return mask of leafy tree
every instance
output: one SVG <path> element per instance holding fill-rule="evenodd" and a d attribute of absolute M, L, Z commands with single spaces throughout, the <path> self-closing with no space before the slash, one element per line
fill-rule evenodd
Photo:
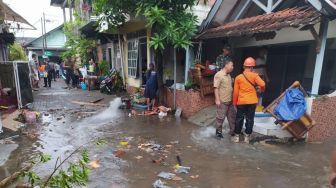
<path fill-rule="evenodd" d="M 61 58 L 65 59 L 73 57 L 79 57 L 81 62 L 81 64 L 87 63 L 89 60 L 89 52 L 95 47 L 95 43 L 94 41 L 83 36 L 78 32 L 78 28 L 82 26 L 84 22 L 75 11 L 74 16 L 75 20 L 72 22 L 66 22 L 63 29 L 65 35 L 67 39 L 65 46 L 67 49 L 67 51 L 61 54 Z"/>
<path fill-rule="evenodd" d="M 29 59 L 28 58 L 26 55 L 24 50 L 20 44 L 15 42 L 16 43 L 11 44 L 9 47 L 9 60 L 12 61 L 21 60 L 25 61 Z"/>
<path fill-rule="evenodd" d="M 191 45 L 191 39 L 196 31 L 197 18 L 190 9 L 200 1 L 192 0 L 115 0 L 94 0 L 94 9 L 97 15 L 100 15 L 99 24 L 101 30 L 111 29 L 115 29 L 126 21 L 128 16 L 132 17 L 133 16 L 144 17 L 147 22 L 147 27 L 150 28 L 152 33 L 149 45 L 155 50 L 155 60 L 157 63 L 157 67 L 159 86 L 162 90 L 163 82 L 162 50 L 171 45 L 176 49 L 185 48 Z"/>

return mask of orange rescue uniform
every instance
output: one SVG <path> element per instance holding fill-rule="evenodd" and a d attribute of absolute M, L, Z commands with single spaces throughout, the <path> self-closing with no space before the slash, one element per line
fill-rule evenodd
<path fill-rule="evenodd" d="M 254 86 L 259 86 L 261 91 L 264 92 L 265 90 L 265 82 L 260 78 L 258 74 L 253 72 L 249 70 L 244 70 L 243 75 L 241 74 L 237 76 L 234 83 L 233 100 L 233 105 L 235 106 L 239 105 L 256 104 L 258 103 L 258 99 L 257 94 L 255 87 L 250 84 L 256 85 Z M 247 79 L 252 83 L 249 83 L 244 76 L 244 75 L 248 78 Z"/>

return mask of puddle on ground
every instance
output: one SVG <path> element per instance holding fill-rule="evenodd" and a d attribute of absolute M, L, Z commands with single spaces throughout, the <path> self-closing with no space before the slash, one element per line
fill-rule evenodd
<path fill-rule="evenodd" d="M 42 124 L 50 124 L 53 120 L 52 115 L 50 114 L 42 114 L 41 119 Z"/>
<path fill-rule="evenodd" d="M 60 91 L 58 92 L 42 92 L 36 95 L 43 96 L 45 96 L 58 95 L 56 96 L 61 95 L 67 95 L 70 93 L 66 91 Z"/>

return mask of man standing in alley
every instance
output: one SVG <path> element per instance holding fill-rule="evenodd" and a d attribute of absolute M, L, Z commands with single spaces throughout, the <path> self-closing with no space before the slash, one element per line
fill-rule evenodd
<path fill-rule="evenodd" d="M 149 111 L 154 109 L 155 105 L 155 100 L 157 95 L 158 85 L 157 73 L 156 73 L 154 64 L 152 62 L 149 66 L 149 70 L 147 71 L 146 78 L 146 83 L 144 95 L 145 95 L 147 104 L 147 110 Z"/>
<path fill-rule="evenodd" d="M 32 58 L 29 62 L 31 77 L 32 85 L 33 88 L 38 88 L 39 77 L 38 68 L 38 64 L 36 56 L 36 54 L 32 54 Z"/>
<path fill-rule="evenodd" d="M 49 60 L 47 57 L 45 60 L 45 70 L 44 83 L 44 87 L 51 87 L 52 76 L 53 72 L 53 64 L 50 64 Z"/>
<path fill-rule="evenodd" d="M 66 89 L 71 89 L 70 82 L 72 79 L 72 83 L 74 86 L 74 67 L 75 59 L 73 58 L 67 58 L 64 62 L 64 63 L 63 67 L 66 72 L 65 75 L 66 73 L 66 79 L 65 81 L 67 85 Z"/>
<path fill-rule="evenodd" d="M 236 111 L 232 103 L 233 82 L 231 77 L 230 74 L 233 70 L 234 67 L 231 59 L 225 59 L 223 62 L 223 67 L 219 72 L 218 71 L 214 77 L 214 85 L 215 101 L 217 109 L 216 116 L 216 136 L 219 138 L 223 138 L 222 130 L 223 124 L 225 117 L 228 119 L 230 130 L 230 135 L 233 135 L 233 133 L 235 125 L 235 121 Z"/>
<path fill-rule="evenodd" d="M 268 52 L 266 47 L 264 46 L 259 49 L 258 56 L 256 59 L 256 66 L 253 70 L 253 72 L 257 73 L 266 83 L 269 83 L 269 78 L 267 72 L 267 65 L 266 67 L 267 59 L 267 54 Z M 260 95 L 258 101 L 258 105 L 261 106 L 263 105 L 263 97 L 264 96 Z"/>
<path fill-rule="evenodd" d="M 225 45 L 224 46 L 222 50 L 223 50 L 223 53 L 219 55 L 216 59 L 216 64 L 218 72 L 219 71 L 223 68 L 225 60 L 230 59 L 231 59 L 231 47 L 227 44 Z"/>
<path fill-rule="evenodd" d="M 233 101 L 233 105 L 236 106 L 237 110 L 235 126 L 234 133 L 235 134 L 232 138 L 232 142 L 239 142 L 239 136 L 241 133 L 245 118 L 246 117 L 244 138 L 244 142 L 249 143 L 250 139 L 250 135 L 251 135 L 253 131 L 255 111 L 256 109 L 256 105 L 258 102 L 257 92 L 263 92 L 265 89 L 265 83 L 258 74 L 253 72 L 253 69 L 256 65 L 256 61 L 251 56 L 245 59 L 243 66 L 244 68 L 244 72 L 236 77 L 234 84 Z"/>

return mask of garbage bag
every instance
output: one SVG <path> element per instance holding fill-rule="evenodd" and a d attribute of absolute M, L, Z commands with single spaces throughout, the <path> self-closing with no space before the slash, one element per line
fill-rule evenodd
<path fill-rule="evenodd" d="M 291 88 L 293 89 L 288 89 L 284 96 L 274 110 L 275 115 L 279 118 L 278 120 L 284 121 L 288 121 L 297 120 L 302 116 L 303 116 L 306 111 L 307 108 L 304 94 L 297 88 Z"/>

